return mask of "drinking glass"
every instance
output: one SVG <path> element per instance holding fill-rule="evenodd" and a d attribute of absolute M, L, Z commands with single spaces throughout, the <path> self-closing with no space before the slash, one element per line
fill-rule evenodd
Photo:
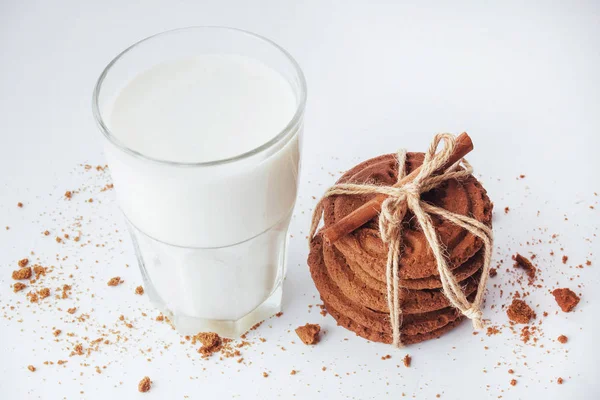
<path fill-rule="evenodd" d="M 211 331 L 227 337 L 237 337 L 255 324 L 281 310 L 282 284 L 285 273 L 288 228 L 297 193 L 306 92 L 306 84 L 302 71 L 294 59 L 282 48 L 268 39 L 238 29 L 219 27 L 192 27 L 165 32 L 140 41 L 119 54 L 103 71 L 93 93 L 93 115 L 104 137 L 104 147 L 118 202 L 128 226 L 146 290 L 151 302 L 171 319 L 177 330 L 184 334 Z M 286 127 L 256 148 L 230 158 L 204 162 L 176 162 L 157 159 L 127 146 L 111 131 L 110 110 L 121 89 L 136 76 L 154 66 L 176 60 L 211 54 L 240 55 L 260 61 L 284 77 L 292 89 L 296 102 L 296 111 Z"/>

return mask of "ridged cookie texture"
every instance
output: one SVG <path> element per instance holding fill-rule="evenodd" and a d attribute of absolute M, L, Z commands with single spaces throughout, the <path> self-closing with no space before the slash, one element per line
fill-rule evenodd
<path fill-rule="evenodd" d="M 318 233 L 311 242 L 308 263 L 313 280 L 328 311 L 340 325 L 369 340 L 390 343 L 392 339 L 387 300 L 385 269 L 388 247 L 381 239 L 377 227 L 377 222 L 373 221 L 345 236 L 332 245 L 324 242 Z M 443 293 L 435 260 L 423 233 L 409 211 L 404 219 L 402 255 L 399 264 L 400 287 L 399 300 L 402 311 L 401 331 L 403 344 L 411 344 L 438 337 L 455 327 L 463 318 L 457 310 L 452 307 Z M 447 221 L 432 217 L 440 241 L 446 250 L 449 265 L 467 297 L 473 298 L 480 279 L 483 262 L 482 242 L 463 229 Z M 469 216 L 489 226 L 492 218 L 492 205 L 485 190 L 473 176 L 460 181 L 452 180 L 422 195 L 422 200 L 455 213 Z M 365 183 L 381 185 L 393 185 L 397 179 L 397 162 L 395 155 L 389 154 L 374 158 L 361 163 L 347 172 L 339 179 L 338 183 Z M 324 224 L 328 227 L 371 199 L 372 195 L 333 196 L 324 201 Z M 420 166 L 425 156 L 421 153 L 408 153 L 406 167 L 408 173 Z"/>

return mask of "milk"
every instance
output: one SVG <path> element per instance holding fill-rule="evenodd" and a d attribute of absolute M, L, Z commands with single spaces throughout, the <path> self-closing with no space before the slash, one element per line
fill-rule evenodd
<path fill-rule="evenodd" d="M 109 121 L 114 134 L 121 140 L 124 145 L 152 158 L 180 162 L 205 162 L 234 157 L 258 147 L 277 135 L 291 120 L 296 109 L 296 98 L 287 81 L 277 72 L 258 61 L 237 55 L 202 55 L 194 58 L 165 63 L 140 74 L 123 89 L 116 99 Z"/>
<path fill-rule="evenodd" d="M 299 167 L 301 122 L 289 127 L 299 102 L 287 80 L 271 67 L 253 59 L 236 55 L 219 54 L 198 56 L 157 65 L 141 73 L 125 85 L 113 101 L 107 103 L 108 129 L 121 145 L 146 157 L 139 157 L 107 142 L 106 153 L 120 206 L 129 223 L 149 294 L 155 303 L 174 316 L 178 330 L 191 332 L 198 328 L 207 329 L 207 320 L 236 321 L 246 316 L 279 291 L 284 272 L 287 229 L 295 201 Z M 175 163 L 205 163 L 232 158 L 256 149 L 273 139 L 276 143 L 241 160 L 215 165 L 180 165 Z M 293 132 L 276 141 L 277 136 L 286 129 Z"/>

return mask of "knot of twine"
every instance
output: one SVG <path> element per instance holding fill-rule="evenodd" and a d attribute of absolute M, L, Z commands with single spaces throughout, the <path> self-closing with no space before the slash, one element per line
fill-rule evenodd
<path fill-rule="evenodd" d="M 382 241 L 388 245 L 386 269 L 387 298 L 394 347 L 402 347 L 400 335 L 402 312 L 399 302 L 399 263 L 402 253 L 402 241 L 403 219 L 409 210 L 414 214 L 434 255 L 442 286 L 442 291 L 453 307 L 459 310 L 463 315 L 472 320 L 474 328 L 478 330 L 483 328 L 481 307 L 490 267 L 493 235 L 489 227 L 473 218 L 451 212 L 439 207 L 434 206 L 421 200 L 420 195 L 451 179 L 463 179 L 471 175 L 472 167 L 464 158 L 434 176 L 436 171 L 443 167 L 453 152 L 456 142 L 455 135 L 444 133 L 435 136 L 425 156 L 420 172 L 413 181 L 404 185 L 400 184 L 401 179 L 405 176 L 406 150 L 401 150 L 397 153 L 398 165 L 398 174 L 397 183 L 392 186 L 381 186 L 366 184 L 337 184 L 328 189 L 318 203 L 313 213 L 309 241 L 314 237 L 324 210 L 323 201 L 330 196 L 341 195 L 384 194 L 389 197 L 383 202 L 379 218 L 379 230 Z M 445 250 L 439 240 L 430 215 L 435 215 L 464 229 L 482 240 L 484 248 L 484 262 L 480 281 L 473 303 L 469 302 L 460 285 L 452 273 L 444 255 Z M 441 141 L 444 145 L 440 151 L 436 152 Z"/>

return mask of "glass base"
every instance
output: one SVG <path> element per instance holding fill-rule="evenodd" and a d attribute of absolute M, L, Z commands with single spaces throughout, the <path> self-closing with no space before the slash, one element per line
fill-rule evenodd
<path fill-rule="evenodd" d="M 282 284 L 285 273 L 287 238 L 287 229 L 291 214 L 260 234 L 243 242 L 220 248 L 193 248 L 177 246 L 162 242 L 143 233 L 128 221 L 130 231 L 146 291 L 152 303 L 172 321 L 178 331 L 185 335 L 193 335 L 202 332 L 215 332 L 222 336 L 230 338 L 239 337 L 257 323 L 281 311 Z"/>
<path fill-rule="evenodd" d="M 150 282 L 146 282 L 147 293 L 153 305 L 167 316 L 174 325 L 177 331 L 184 335 L 194 335 L 200 332 L 216 332 L 220 337 L 233 338 L 238 338 L 243 334 L 250 330 L 254 325 L 272 316 L 281 311 L 282 307 L 282 285 L 280 284 L 268 298 L 256 308 L 246 315 L 237 320 L 224 320 L 206 319 L 180 314 L 175 314 L 163 303 Z"/>

